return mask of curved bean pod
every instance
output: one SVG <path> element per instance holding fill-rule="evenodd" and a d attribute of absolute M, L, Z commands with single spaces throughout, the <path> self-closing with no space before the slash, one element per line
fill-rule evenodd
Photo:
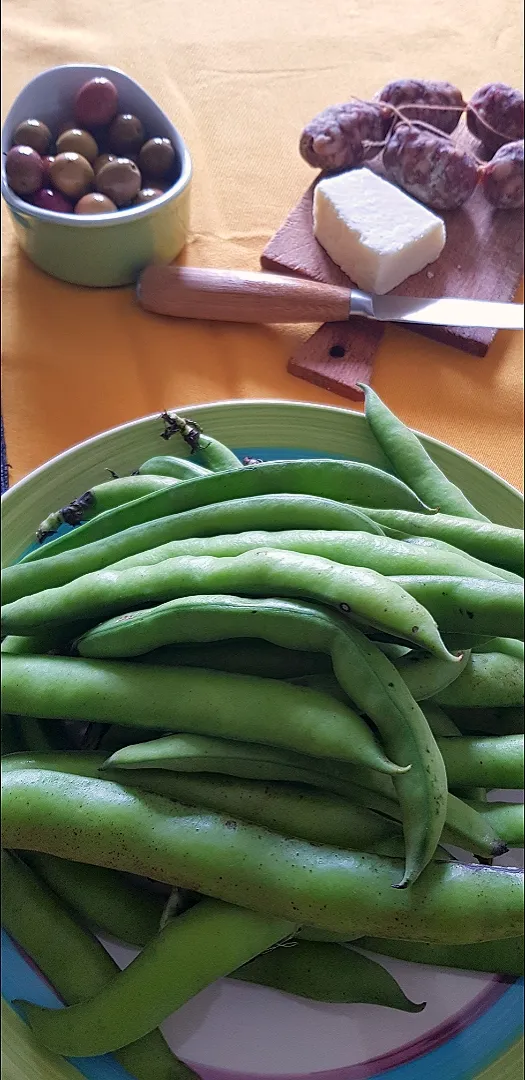
<path fill-rule="evenodd" d="M 81 856 L 83 861 L 132 872 L 188 888 L 196 888 L 212 896 L 302 924 L 350 935 L 360 929 L 361 934 L 454 943 L 516 936 L 521 930 L 524 874 L 516 869 L 444 863 L 431 864 L 409 891 L 392 888 L 399 876 L 399 863 L 384 857 L 353 853 L 282 838 L 263 829 L 237 823 L 234 829 L 228 819 L 212 813 L 204 814 L 157 796 L 134 793 L 108 781 L 34 769 L 3 769 L 2 842 L 6 848 L 43 851 L 67 858 Z M 180 954 L 173 961 L 181 967 Z"/>
<path fill-rule="evenodd" d="M 398 476 L 411 486 L 428 505 L 435 507 L 441 512 L 463 517 L 485 521 L 490 520 L 474 507 L 459 488 L 448 479 L 426 451 L 417 435 L 393 414 L 369 385 L 359 384 L 365 393 L 365 417 L 378 443 Z"/>
<path fill-rule="evenodd" d="M 442 944 L 433 944 L 425 942 L 408 942 L 391 939 L 363 938 L 357 941 L 358 946 L 376 953 L 415 963 L 473 971 L 500 973 L 518 977 L 523 976 L 524 956 L 524 938 L 521 936 L 497 942 L 478 942 L 474 944 L 460 944 L 452 947 Z"/>
<path fill-rule="evenodd" d="M 158 649 L 162 646 L 192 642 L 212 642 L 226 638 L 261 639 L 287 650 L 307 650 L 311 653 L 331 653 L 334 635 L 347 633 L 348 621 L 338 613 L 308 602 L 276 598 L 247 599 L 225 594 L 203 594 L 180 597 L 155 607 L 130 612 L 101 623 L 76 640 L 74 647 L 80 656 L 94 658 L 133 658 Z M 450 661 L 437 659 L 437 664 L 451 669 L 459 675 L 466 661 L 455 657 Z M 408 666 L 395 658 L 399 671 L 408 672 Z M 440 680 L 432 679 L 433 683 L 443 683 L 443 675 Z"/>
<path fill-rule="evenodd" d="M 299 459 L 294 461 L 268 462 L 182 482 L 162 491 L 153 493 L 133 502 L 109 511 L 83 526 L 56 539 L 47 545 L 25 556 L 24 562 L 46 559 L 58 552 L 80 547 L 86 543 L 111 536 L 124 529 L 162 517 L 213 503 L 250 496 L 284 493 L 316 495 L 363 506 L 385 506 L 424 512 L 428 509 L 404 483 L 380 469 L 359 462 L 322 459 Z"/>
<path fill-rule="evenodd" d="M 230 557 L 258 548 L 270 549 L 274 548 L 321 556 L 341 564 L 371 569 L 386 575 L 399 574 L 438 574 L 498 580 L 497 572 L 465 557 L 461 554 L 433 548 L 424 548 L 368 533 L 328 530 L 288 530 L 284 531 L 255 531 L 175 541 L 116 562 L 110 567 L 113 571 L 153 565 L 175 557 L 188 555 L 201 556 Z"/>
<path fill-rule="evenodd" d="M 524 639 L 524 600 L 523 587 L 512 582 L 480 580 L 472 578 L 446 577 L 417 577 L 396 575 L 393 579 L 429 610 L 444 633 L 471 633 L 492 636 L 498 635 Z"/>
<path fill-rule="evenodd" d="M 158 931 L 163 906 L 160 898 L 146 892 L 117 871 L 100 867 L 95 871 L 90 865 L 36 853 L 29 853 L 23 858 L 40 878 L 89 925 L 94 925 L 110 934 L 114 934 L 115 924 L 119 927 L 121 940 L 140 947 Z"/>
<path fill-rule="evenodd" d="M 50 720 L 68 718 L 168 730 L 180 725 L 187 732 L 206 735 L 220 735 L 249 742 L 264 743 L 294 750 L 368 765 L 390 773 L 401 773 L 409 762 L 398 765 L 388 760 L 366 723 L 350 707 L 322 694 L 275 680 L 195 669 L 151 667 L 116 661 L 106 662 L 75 658 L 6 656 L 2 665 L 2 690 L 5 710 L 14 714 L 46 716 Z"/>
<path fill-rule="evenodd" d="M 232 978 L 269 987 L 276 990 L 317 1001 L 336 1003 L 347 1003 L 356 1002 L 379 1005 L 413 1013 L 420 1013 L 426 1005 L 412 1003 L 405 995 L 392 975 L 378 964 L 357 951 L 340 945 L 320 942 L 298 941 L 266 952 L 233 973 Z"/>
<path fill-rule="evenodd" d="M 2 920 L 6 930 L 32 958 L 68 1006 L 73 1005 L 100 992 L 118 971 L 117 965 L 96 938 L 80 927 L 56 897 L 32 872 L 20 859 L 2 850 Z M 122 1066 L 137 1080 L 196 1080 L 196 1074 L 173 1056 L 159 1031 L 152 1032 L 120 1050 L 115 1055 Z"/>
<path fill-rule="evenodd" d="M 139 467 L 138 473 L 141 475 L 168 476 L 181 480 L 196 478 L 210 475 L 211 470 L 202 466 L 191 460 L 169 455 L 151 457 Z"/>
<path fill-rule="evenodd" d="M 445 707 L 468 708 L 515 707 L 524 705 L 524 665 L 522 660 L 504 653 L 491 652 L 471 653 L 457 680 L 448 684 L 433 695 L 437 703 Z"/>
<path fill-rule="evenodd" d="M 525 551 L 524 550 L 524 530 L 442 513 L 430 515 L 390 509 L 368 509 L 367 515 L 388 530 L 393 530 L 397 535 L 404 534 L 432 537 L 447 542 L 481 560 L 523 576 Z"/>
<path fill-rule="evenodd" d="M 64 507 L 50 514 L 37 528 L 35 536 L 38 543 L 51 536 L 64 524 L 76 526 L 91 519 L 108 510 L 117 508 L 123 505 L 170 486 L 176 483 L 175 479 L 164 476 L 139 476 L 133 475 L 113 479 L 96 485 Z"/>
<path fill-rule="evenodd" d="M 369 519 L 362 511 L 331 499 L 299 494 L 274 494 L 226 500 L 167 516 L 128 528 L 111 536 L 35 562 L 24 560 L 2 570 L 2 603 L 8 603 L 22 596 L 65 584 L 85 574 L 106 567 L 119 560 L 175 540 L 245 531 L 249 529 L 281 530 L 294 528 L 309 529 L 337 529 L 382 534 L 381 526 Z"/>
<path fill-rule="evenodd" d="M 165 925 L 128 967 L 118 973 L 88 1001 L 59 1010 L 24 1003 L 24 1011 L 37 1038 L 51 1049 L 66 1056 L 96 1056 L 116 1050 L 149 1033 L 168 1016 L 218 977 L 226 975 L 293 932 L 297 924 L 284 918 L 260 914 L 206 897 L 197 905 Z"/>
<path fill-rule="evenodd" d="M 150 566 L 118 571 L 102 570 L 54 590 L 50 589 L 5 605 L 2 610 L 2 633 L 31 633 L 43 626 L 60 625 L 88 617 L 100 619 L 152 603 L 160 603 L 185 596 L 206 593 L 239 593 L 251 596 L 296 596 L 326 604 L 360 621 L 387 631 L 447 660 L 455 659 L 442 642 L 434 618 L 395 581 L 365 568 L 343 566 L 320 557 L 281 550 L 256 549 L 231 558 L 184 556 Z M 506 612 L 508 607 L 507 591 L 517 587 L 498 581 L 482 583 L 488 587 L 503 586 Z M 404 578 L 412 588 L 419 589 L 419 578 Z M 428 578 L 422 581 L 440 582 L 446 580 L 463 582 L 467 579 Z"/>

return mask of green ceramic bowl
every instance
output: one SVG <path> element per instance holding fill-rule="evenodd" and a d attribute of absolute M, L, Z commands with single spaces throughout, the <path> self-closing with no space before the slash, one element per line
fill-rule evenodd
<path fill-rule="evenodd" d="M 186 242 L 189 226 L 189 203 L 192 167 L 189 153 L 178 131 L 152 98 L 133 79 L 116 69 L 93 65 L 68 65 L 50 69 L 40 74 L 23 89 L 10 109 L 2 133 L 2 195 L 8 206 L 20 246 L 38 267 L 53 276 L 74 284 L 99 287 L 118 286 L 133 283 L 144 266 L 154 262 L 169 263 L 178 255 Z M 159 198 L 148 204 L 107 214 L 81 215 L 56 213 L 33 206 L 16 195 L 7 185 L 4 163 L 14 129 L 23 120 L 32 117 L 43 120 L 54 131 L 59 123 L 70 116 L 75 93 L 87 80 L 98 76 L 110 78 L 118 89 L 120 111 L 135 113 L 143 122 L 150 137 L 161 136 L 171 139 L 179 158 L 181 171 L 178 181 Z"/>

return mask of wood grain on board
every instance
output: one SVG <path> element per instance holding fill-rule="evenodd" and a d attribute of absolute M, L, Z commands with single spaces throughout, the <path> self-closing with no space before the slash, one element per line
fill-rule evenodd
<path fill-rule="evenodd" d="M 458 297 L 512 302 L 523 272 L 523 216 L 521 211 L 499 211 L 490 206 L 479 187 L 461 209 L 443 213 L 447 234 L 446 245 L 438 260 L 394 289 L 392 294 L 422 297 Z M 329 351 L 333 346 L 331 332 L 323 327 L 304 344 L 288 364 L 291 372 L 345 396 L 354 397 L 355 382 L 362 377 L 360 364 L 371 368 L 384 328 L 362 320 L 358 330 L 351 318 L 348 323 L 338 323 L 338 343 L 345 351 L 344 357 L 332 358 Z M 351 286 L 350 280 L 330 258 L 313 235 L 312 222 L 313 193 L 318 176 L 265 248 L 261 258 L 261 266 L 267 270 L 297 274 L 332 284 Z M 485 357 L 497 329 L 414 326 L 406 328 L 476 356 Z M 479 144 L 462 128 L 455 141 L 479 154 Z M 381 174 L 381 167 L 373 161 L 369 166 Z"/>

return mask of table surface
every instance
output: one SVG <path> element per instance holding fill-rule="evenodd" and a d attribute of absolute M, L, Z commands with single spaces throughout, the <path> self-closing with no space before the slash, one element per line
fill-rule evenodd
<path fill-rule="evenodd" d="M 401 76 L 444 78 L 458 84 L 467 99 L 479 85 L 492 80 L 522 85 L 521 1 L 462 0 L 405 1 L 402 5 L 379 0 L 368 6 L 353 0 L 153 0 L 133 8 L 122 0 L 92 0 L 63 6 L 56 0 L 4 0 L 3 52 L 4 56 L 3 115 L 26 82 L 42 70 L 61 63 L 104 63 L 119 67 L 139 81 L 178 125 L 189 146 L 194 162 L 192 236 L 180 261 L 192 265 L 257 269 L 264 245 L 312 179 L 312 172 L 299 156 L 297 146 L 302 125 L 321 108 L 354 95 L 368 97 L 389 80 Z M 348 406 L 346 400 L 287 374 L 285 361 L 314 327 L 248 327 L 157 319 L 138 310 L 131 289 L 91 291 L 59 283 L 34 268 L 19 251 L 3 209 L 3 416 L 11 483 L 62 450 L 102 430 L 158 410 L 230 398 L 281 398 Z M 403 420 L 473 456 L 515 485 L 522 488 L 523 372 L 521 335 L 501 331 L 483 361 L 394 327 L 388 329 L 375 365 L 373 386 Z"/>

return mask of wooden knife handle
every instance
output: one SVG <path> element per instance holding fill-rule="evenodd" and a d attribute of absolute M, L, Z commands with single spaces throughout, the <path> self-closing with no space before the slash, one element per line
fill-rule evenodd
<path fill-rule="evenodd" d="M 138 301 L 144 309 L 158 314 L 185 318 L 239 322 L 282 323 L 341 321 L 349 318 L 350 290 L 343 288 L 277 274 L 152 265 L 143 272 L 137 286 Z"/>

